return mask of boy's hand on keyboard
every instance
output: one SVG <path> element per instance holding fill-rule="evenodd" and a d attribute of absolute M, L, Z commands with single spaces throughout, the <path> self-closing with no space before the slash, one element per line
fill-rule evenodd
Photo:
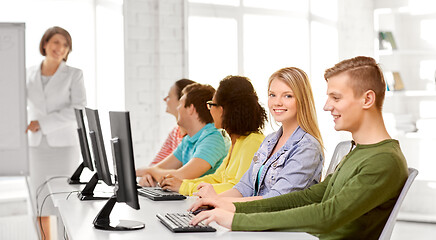
<path fill-rule="evenodd" d="M 203 221 L 203 223 L 207 225 L 212 222 L 214 221 L 218 224 L 229 229 L 231 229 L 232 221 L 233 221 L 234 213 L 232 212 L 227 211 L 223 209 L 219 209 L 215 208 L 216 209 L 201 212 L 197 215 L 191 220 L 190 224 L 195 225 L 196 225 L 200 222 Z"/>
<path fill-rule="evenodd" d="M 136 168 L 135 173 L 137 177 L 141 177 L 147 173 L 147 169 L 145 168 L 139 168 L 141 169 L 137 169 Z"/>
<path fill-rule="evenodd" d="M 199 198 L 188 210 L 188 211 L 193 212 L 195 211 L 202 206 L 207 206 L 215 208 L 215 209 L 218 208 L 234 213 L 236 209 L 233 203 L 225 200 L 225 198 L 216 199 L 204 198 Z"/>
<path fill-rule="evenodd" d="M 214 207 L 208 206 L 202 206 L 198 208 L 196 208 L 198 209 L 192 212 L 189 213 L 192 213 L 194 215 L 196 215 L 203 211 L 206 211 L 214 209 Z"/>
<path fill-rule="evenodd" d="M 182 183 L 182 180 L 170 174 L 167 174 L 167 175 L 163 177 L 159 184 L 164 189 L 170 190 L 175 192 L 179 192 L 180 187 Z"/>
<path fill-rule="evenodd" d="M 213 184 L 207 183 L 201 183 L 197 186 L 198 192 L 193 193 L 193 195 L 199 196 L 201 198 L 218 198 L 218 194 L 217 194 L 212 185 Z"/>
<path fill-rule="evenodd" d="M 155 187 L 157 184 L 157 182 L 155 182 L 152 176 L 153 175 L 147 174 L 146 174 L 142 176 L 139 180 L 138 184 L 142 186 L 149 187 Z"/>

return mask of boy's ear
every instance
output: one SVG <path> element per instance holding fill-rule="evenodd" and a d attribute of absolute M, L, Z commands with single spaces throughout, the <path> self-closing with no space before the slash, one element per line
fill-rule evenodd
<path fill-rule="evenodd" d="M 376 95 L 374 91 L 372 90 L 367 90 L 363 95 L 363 99 L 362 97 L 363 102 L 363 106 L 362 104 L 363 109 L 370 109 L 375 103 L 376 99 Z"/>
<path fill-rule="evenodd" d="M 193 104 L 190 104 L 187 108 L 189 115 L 191 115 L 195 113 L 196 111 L 196 110 Z"/>

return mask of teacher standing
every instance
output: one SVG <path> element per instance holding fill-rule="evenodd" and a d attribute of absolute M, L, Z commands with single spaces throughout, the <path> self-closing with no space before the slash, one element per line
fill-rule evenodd
<path fill-rule="evenodd" d="M 29 141 L 30 183 L 33 196 L 38 188 L 49 176 L 68 176 L 72 174 L 77 166 L 80 158 L 79 143 L 74 108 L 84 108 L 86 104 L 86 95 L 82 70 L 66 65 L 67 58 L 72 49 L 72 40 L 70 34 L 64 29 L 56 26 L 46 30 L 40 42 L 40 52 L 45 58 L 42 63 L 28 69 L 27 76 L 28 116 L 29 124 L 26 130 Z M 48 206 L 44 205 L 43 215 L 53 214 Z M 47 194 L 40 194 L 40 203 Z"/>

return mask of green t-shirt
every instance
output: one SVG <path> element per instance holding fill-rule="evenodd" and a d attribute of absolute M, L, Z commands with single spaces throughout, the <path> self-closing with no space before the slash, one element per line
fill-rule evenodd
<path fill-rule="evenodd" d="M 317 236 L 321 239 L 378 239 L 381 232 L 408 176 L 407 163 L 401 151 L 398 141 L 390 139 L 375 144 L 365 145 L 357 145 L 341 162 L 334 173 L 330 175 L 322 182 L 304 190 L 283 195 L 268 199 L 242 203 L 235 203 L 236 209 L 232 225 L 232 230 L 258 231 L 263 230 L 292 231 L 301 231 L 310 233 Z"/>

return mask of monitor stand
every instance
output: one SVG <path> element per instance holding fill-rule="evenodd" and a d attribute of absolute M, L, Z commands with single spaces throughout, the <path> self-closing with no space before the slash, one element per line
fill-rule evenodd
<path fill-rule="evenodd" d="M 96 217 L 93 222 L 95 228 L 103 230 L 122 231 L 134 230 L 138 230 L 143 228 L 146 226 L 142 223 L 137 221 L 125 220 L 120 220 L 115 222 L 111 222 L 110 218 L 110 214 L 117 200 L 115 195 L 113 195 L 107 202 L 101 210 Z"/>
<path fill-rule="evenodd" d="M 98 175 L 96 172 L 86 185 L 82 191 L 78 193 L 78 197 L 81 201 L 92 200 L 106 200 L 110 198 L 109 196 L 104 196 L 106 195 L 100 196 L 96 196 L 96 194 L 94 194 L 94 190 L 98 182 Z"/>
<path fill-rule="evenodd" d="M 80 180 L 80 176 L 82 173 L 84 169 L 84 163 L 82 162 L 78 167 L 71 177 L 69 178 L 68 178 L 67 182 L 70 184 L 86 184 L 89 182 L 81 182 Z"/>

